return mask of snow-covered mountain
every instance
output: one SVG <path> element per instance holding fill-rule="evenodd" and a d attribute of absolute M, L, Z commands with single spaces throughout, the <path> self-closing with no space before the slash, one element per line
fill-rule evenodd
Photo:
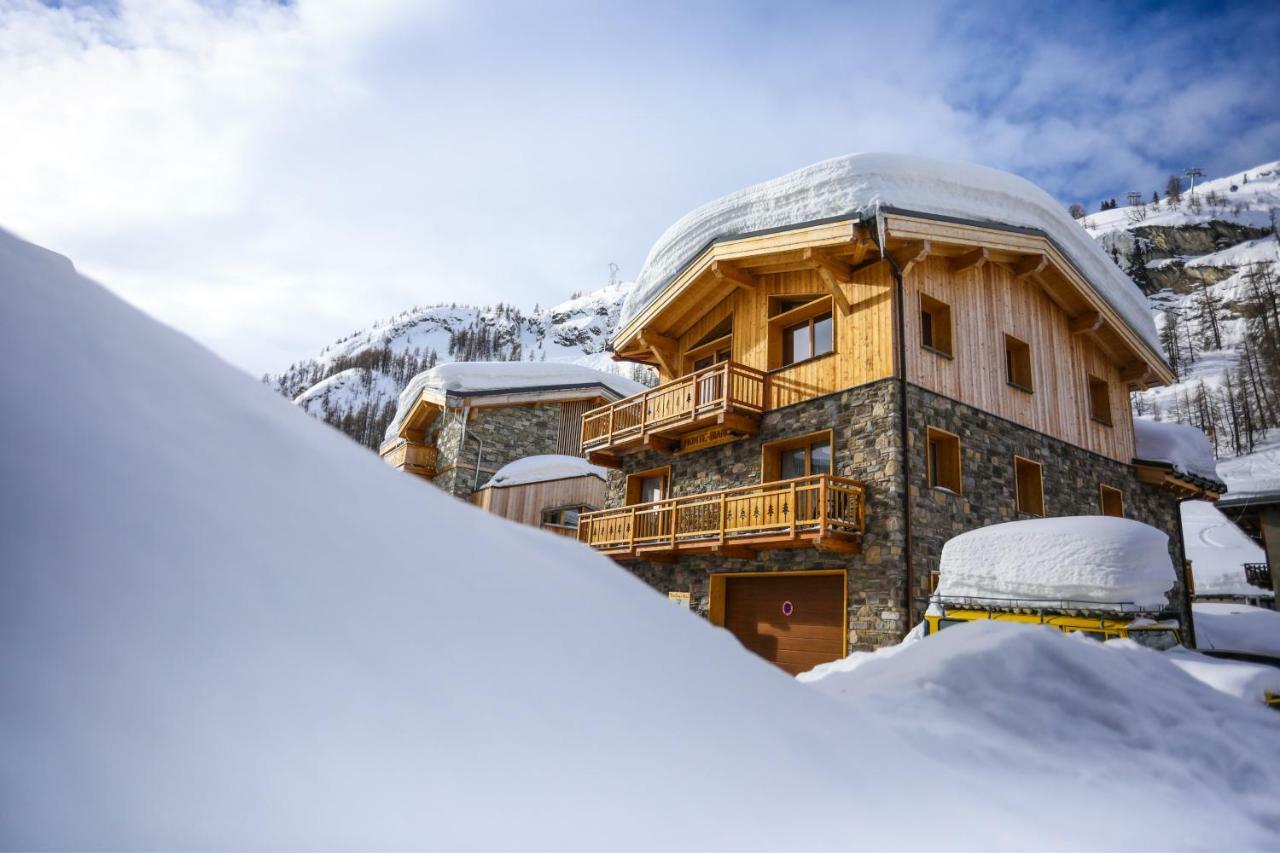
<path fill-rule="evenodd" d="M 1280 228 L 1280 162 L 1269 162 L 1232 175 L 1201 182 L 1192 191 L 1184 179 L 1172 195 L 1169 184 L 1144 197 L 1149 200 L 1088 215 L 1081 222 L 1149 296 L 1164 350 L 1179 379 L 1176 383 L 1133 396 L 1137 414 L 1191 423 L 1210 432 L 1219 456 L 1249 451 L 1268 428 L 1280 426 L 1267 384 L 1275 366 L 1266 341 L 1259 341 L 1258 325 L 1267 326 L 1276 306 L 1273 300 Z"/>
<path fill-rule="evenodd" d="M 443 362 L 489 360 L 573 362 L 645 381 L 647 371 L 612 361 L 607 347 L 623 302 L 635 285 L 629 282 L 611 284 L 548 308 L 536 307 L 528 312 L 505 304 L 481 307 L 453 304 L 416 307 L 353 333 L 326 347 L 316 358 L 295 364 L 280 374 L 264 380 L 310 414 L 333 425 L 365 445 L 376 448 L 391 417 L 399 394 L 415 374 Z"/>

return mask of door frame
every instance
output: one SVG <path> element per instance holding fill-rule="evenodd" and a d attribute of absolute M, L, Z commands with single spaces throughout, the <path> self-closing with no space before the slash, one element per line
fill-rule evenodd
<path fill-rule="evenodd" d="M 815 569 L 807 570 L 752 571 L 740 572 L 709 572 L 709 597 L 708 620 L 715 626 L 724 628 L 725 621 L 726 579 L 733 578 L 838 575 L 842 576 L 843 617 L 841 621 L 842 657 L 848 655 L 849 608 L 848 571 L 843 569 Z"/>

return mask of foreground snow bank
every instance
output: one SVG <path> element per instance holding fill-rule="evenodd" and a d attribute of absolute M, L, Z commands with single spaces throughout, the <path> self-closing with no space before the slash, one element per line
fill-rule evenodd
<path fill-rule="evenodd" d="M 1167 604 L 1166 594 L 1176 583 L 1166 534 L 1156 528 L 1131 520 L 1100 515 L 1015 521 L 988 526 L 956 536 L 945 544 L 941 556 L 938 595 L 943 601 L 954 603 L 976 598 L 1003 601 L 1008 604 L 1069 601 L 1116 610 L 1159 610 Z"/>
<path fill-rule="evenodd" d="M 1069 217 L 1063 205 L 1032 183 L 1013 174 L 973 164 L 882 153 L 862 153 L 833 158 L 728 195 L 697 208 L 669 227 L 651 249 L 634 289 L 623 305 L 619 325 L 625 325 L 651 303 L 680 270 L 714 240 L 838 217 L 874 218 L 879 209 L 885 208 L 1035 229 L 1047 234 L 1086 277 L 1093 288 L 1148 344 L 1154 353 L 1162 353 L 1146 297 L 1081 226 Z"/>
<path fill-rule="evenodd" d="M 1280 657 L 1280 612 L 1242 604 L 1206 602 L 1196 602 L 1193 606 L 1197 645 L 1202 648 L 1208 648 L 1252 652 Z"/>
<path fill-rule="evenodd" d="M 1144 698 L 1169 692 L 1164 671 L 1118 681 L 1048 666 L 1060 679 L 988 681 L 958 703 L 940 702 L 911 663 L 899 692 L 857 707 L 844 707 L 744 652 L 731 637 L 669 604 L 612 562 L 577 545 L 496 519 L 385 467 L 372 455 L 194 344 L 77 276 L 67 260 L 0 234 L 0 388 L 30 406 L 0 424 L 0 837 L 3 849 L 780 848 L 1274 847 L 1280 839 L 1276 739 L 1253 736 L 1271 720 L 1219 693 L 1217 704 L 1192 691 L 1166 710 Z M 1122 709 L 1112 724 L 1129 731 L 1153 715 L 1168 728 L 1160 737 L 1104 741 L 1116 750 L 1073 755 L 1058 744 L 1092 737 L 1098 720 L 1053 714 L 1053 739 L 1012 739 L 1056 693 L 1074 691 Z M 1034 673 L 1039 644 L 1007 663 L 1003 648 L 974 649 L 968 666 Z M 1254 751 L 1242 757 L 1218 740 L 1186 744 L 1182 734 L 1243 732 Z M 921 803 L 936 827 L 963 827 L 963 832 L 920 834 Z M 1235 791 L 1246 779 L 1268 794 L 1264 801 Z M 961 717 L 973 736 L 952 741 Z"/>
<path fill-rule="evenodd" d="M 607 469 L 593 464 L 580 457 L 556 454 L 547 454 L 521 458 L 505 465 L 496 472 L 482 488 L 499 488 L 587 476 L 595 476 L 603 480 L 607 479 Z"/>

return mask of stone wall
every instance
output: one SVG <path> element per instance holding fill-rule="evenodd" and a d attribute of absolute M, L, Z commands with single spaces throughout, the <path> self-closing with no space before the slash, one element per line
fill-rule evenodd
<path fill-rule="evenodd" d="M 479 484 L 483 486 L 492 473 L 511 461 L 531 455 L 555 453 L 560 420 L 561 403 L 544 403 L 512 406 L 472 408 L 464 445 L 461 410 L 449 410 L 441 415 L 435 435 L 435 443 L 438 451 L 437 466 L 442 473 L 431 482 L 445 491 L 459 498 L 468 499 L 476 484 L 477 438 L 483 439 Z"/>
<path fill-rule="evenodd" d="M 908 386 L 908 440 L 912 503 L 913 563 L 918 603 L 927 600 L 930 571 L 937 571 L 943 543 L 959 533 L 996 523 L 1034 517 L 1016 510 L 1013 459 L 1015 454 L 1042 464 L 1046 516 L 1100 515 L 1099 483 L 1120 489 L 1124 496 L 1125 516 L 1164 530 L 1170 537 L 1170 553 L 1182 584 L 1183 559 L 1177 498 L 1170 492 L 1138 482 L 1133 467 L 1052 438 L 916 386 Z M 925 431 L 929 425 L 960 436 L 962 459 L 962 491 L 959 495 L 927 486 Z M 1173 600 L 1184 601 L 1179 588 Z"/>
<path fill-rule="evenodd" d="M 761 553 L 756 559 L 742 560 L 711 555 L 683 556 L 674 565 L 631 560 L 622 565 L 662 592 L 690 591 L 691 607 L 705 617 L 709 609 L 709 574 L 713 572 L 752 572 L 809 569 L 839 569 L 847 572 L 849 597 L 849 648 L 868 649 L 897 642 L 908 627 L 903 609 L 904 593 L 901 469 L 897 411 L 898 387 L 894 380 L 883 380 L 766 413 L 757 436 L 681 456 L 648 452 L 623 457 L 624 470 L 611 473 L 608 506 L 624 505 L 626 474 L 670 465 L 672 497 L 677 497 L 760 483 L 763 443 L 829 429 L 834 431 L 833 473 L 860 480 L 867 484 L 867 528 L 861 555 L 841 555 L 820 552 L 813 548 L 780 549 Z"/>

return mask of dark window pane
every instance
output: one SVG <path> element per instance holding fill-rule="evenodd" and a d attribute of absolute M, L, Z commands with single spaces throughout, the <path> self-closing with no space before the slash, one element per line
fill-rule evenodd
<path fill-rule="evenodd" d="M 780 474 L 782 479 L 787 479 L 805 476 L 805 460 L 806 452 L 804 447 L 791 450 L 785 450 L 781 452 L 780 465 Z"/>
<path fill-rule="evenodd" d="M 783 364 L 790 364 L 802 361 L 811 357 L 809 332 L 808 322 L 784 329 L 783 334 Z"/>
<path fill-rule="evenodd" d="M 810 474 L 831 473 L 831 446 L 825 441 L 811 445 L 810 451 Z"/>
<path fill-rule="evenodd" d="M 660 476 L 645 477 L 641 484 L 640 497 L 640 502 L 645 503 L 664 499 L 664 478 Z"/>
<path fill-rule="evenodd" d="M 933 324 L 933 316 L 927 311 L 922 311 L 921 316 L 921 330 L 922 342 L 924 346 L 934 347 Z"/>
<path fill-rule="evenodd" d="M 822 355 L 833 351 L 833 324 L 832 315 L 826 314 L 815 319 L 813 329 L 814 346 L 813 355 Z"/>

